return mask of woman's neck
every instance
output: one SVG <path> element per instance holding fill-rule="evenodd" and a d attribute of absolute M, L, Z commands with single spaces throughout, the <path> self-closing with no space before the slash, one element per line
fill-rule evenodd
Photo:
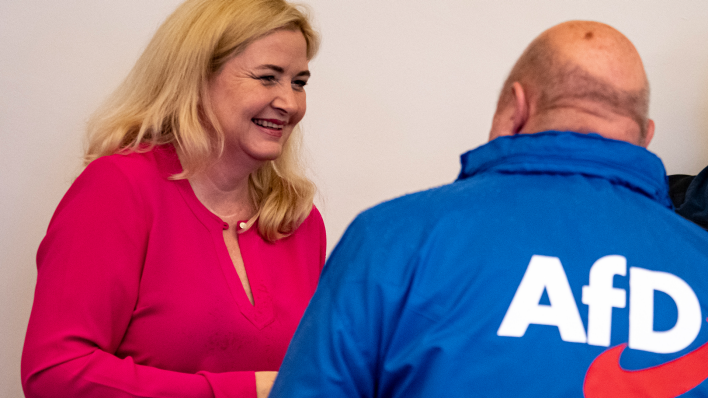
<path fill-rule="evenodd" d="M 255 207 L 252 202 L 249 190 L 249 175 L 257 169 L 252 165 L 245 167 L 222 156 L 215 162 L 211 164 L 205 169 L 192 176 L 188 180 L 196 196 L 205 207 L 225 221 L 230 223 L 239 220 L 248 220 L 255 214 Z"/>

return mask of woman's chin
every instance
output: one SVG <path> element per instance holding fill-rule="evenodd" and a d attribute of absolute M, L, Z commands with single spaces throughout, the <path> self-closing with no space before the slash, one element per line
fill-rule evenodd
<path fill-rule="evenodd" d="M 276 160 L 282 153 L 282 147 L 277 147 L 279 148 L 274 148 L 266 150 L 253 151 L 249 154 L 253 159 L 264 162 Z"/>

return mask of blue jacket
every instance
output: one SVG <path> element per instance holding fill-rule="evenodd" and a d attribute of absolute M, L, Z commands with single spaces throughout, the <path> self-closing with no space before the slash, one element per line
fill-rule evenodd
<path fill-rule="evenodd" d="M 349 227 L 325 266 L 320 284 L 296 332 L 270 397 L 580 397 L 670 397 L 689 391 L 685 396 L 706 396 L 708 372 L 708 339 L 708 233 L 673 213 L 663 166 L 658 158 L 641 147 L 596 136 L 561 131 L 499 138 L 462 156 L 462 170 L 456 183 L 395 199 L 361 213 Z"/>

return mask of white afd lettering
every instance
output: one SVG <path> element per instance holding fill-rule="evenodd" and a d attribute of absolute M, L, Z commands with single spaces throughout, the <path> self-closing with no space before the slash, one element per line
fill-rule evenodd
<path fill-rule="evenodd" d="M 615 255 L 609 255 L 601 258 L 594 263 L 590 270 L 589 279 L 589 285 L 582 287 L 582 302 L 588 306 L 588 344 L 600 346 L 609 346 L 611 334 L 612 308 L 624 308 L 626 304 L 626 294 L 624 290 L 613 287 L 613 279 L 615 275 L 626 276 L 626 260 L 623 256 Z"/>
<path fill-rule="evenodd" d="M 609 346 L 611 337 L 612 309 L 626 307 L 626 291 L 612 286 L 615 275 L 626 276 L 627 269 L 626 258 L 618 255 L 610 255 L 598 259 L 590 269 L 588 285 L 582 287 L 582 302 L 588 306 L 588 325 L 587 336 L 560 259 L 553 257 L 533 255 L 526 271 L 497 332 L 498 336 L 522 337 L 530 324 L 557 326 L 562 341 L 584 343 L 600 346 Z M 659 353 L 672 353 L 684 349 L 694 341 L 700 331 L 702 320 L 700 304 L 694 292 L 686 282 L 672 274 L 633 267 L 629 270 L 630 277 L 629 316 L 629 329 L 628 344 L 630 348 Z M 671 297 L 678 309 L 677 323 L 668 331 L 654 331 L 654 291 L 661 291 Z M 544 291 L 548 293 L 549 305 L 539 304 Z"/>
<path fill-rule="evenodd" d="M 700 304 L 694 292 L 686 282 L 672 274 L 633 267 L 630 270 L 630 300 L 629 323 L 629 348 L 660 353 L 672 353 L 682 350 L 692 343 L 700 331 L 702 319 Z M 678 318 L 676 323 L 670 330 L 657 332 L 653 330 L 654 308 L 654 290 L 668 294 L 674 301 L 678 310 Z"/>
<path fill-rule="evenodd" d="M 586 343 L 586 334 L 565 273 L 559 258 L 553 257 L 534 255 L 531 260 L 497 333 L 499 336 L 522 337 L 530 324 L 550 325 L 558 327 L 562 340 L 570 342 Z M 550 305 L 544 305 L 538 304 L 545 289 L 549 299 Z"/>

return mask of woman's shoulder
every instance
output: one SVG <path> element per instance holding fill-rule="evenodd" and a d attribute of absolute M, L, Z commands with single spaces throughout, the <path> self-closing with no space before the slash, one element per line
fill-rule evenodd
<path fill-rule="evenodd" d="M 300 224 L 294 232 L 286 237 L 275 242 L 280 242 L 288 244 L 311 244 L 312 242 L 325 239 L 325 226 L 322 216 L 316 206 L 313 205 L 309 214 Z"/>
<path fill-rule="evenodd" d="M 146 148 L 126 153 L 118 153 L 101 157 L 91 162 L 86 168 L 82 174 L 87 176 L 98 175 L 105 177 L 113 175 L 119 175 L 133 182 L 146 181 L 153 181 L 156 179 L 165 179 L 182 171 L 173 145 L 163 145 L 150 148 Z"/>
<path fill-rule="evenodd" d="M 307 252 L 311 254 L 315 260 L 313 264 L 317 264 L 319 272 L 324 264 L 326 256 L 327 241 L 324 221 L 320 212 L 314 204 L 309 214 L 293 234 L 283 240 L 307 249 Z"/>
<path fill-rule="evenodd" d="M 308 229 L 312 229 L 324 232 L 325 227 L 323 219 L 321 214 L 317 207 L 313 204 L 311 210 L 309 214 L 305 219 L 299 228 L 304 227 Z"/>

